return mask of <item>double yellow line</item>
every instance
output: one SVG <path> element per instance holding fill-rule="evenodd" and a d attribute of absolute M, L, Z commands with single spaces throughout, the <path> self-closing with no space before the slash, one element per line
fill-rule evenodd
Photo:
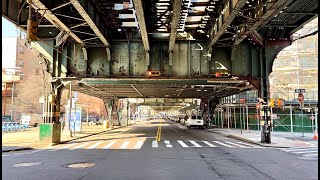
<path fill-rule="evenodd" d="M 158 129 L 156 139 L 158 142 L 161 140 L 161 130 L 162 122 L 161 124 L 162 120 L 160 118 L 160 123 Z"/>

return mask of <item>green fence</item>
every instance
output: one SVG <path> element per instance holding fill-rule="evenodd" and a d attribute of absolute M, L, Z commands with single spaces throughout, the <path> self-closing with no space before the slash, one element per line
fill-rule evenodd
<path fill-rule="evenodd" d="M 271 112 L 272 116 L 272 124 L 274 124 L 273 131 L 291 132 L 314 132 L 318 126 L 316 121 L 318 118 L 318 114 L 314 112 L 315 107 L 307 107 L 302 110 L 297 107 L 286 107 L 282 108 L 272 108 Z M 214 117 L 212 120 L 212 124 L 222 128 L 239 128 L 253 130 L 261 130 L 259 125 L 260 121 L 259 116 L 255 107 L 245 105 L 229 106 L 218 106 L 214 113 Z"/>

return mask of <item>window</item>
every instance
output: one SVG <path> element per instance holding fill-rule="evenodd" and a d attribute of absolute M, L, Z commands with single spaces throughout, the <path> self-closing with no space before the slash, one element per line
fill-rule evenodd
<path fill-rule="evenodd" d="M 18 62 L 18 67 L 23 67 L 24 65 L 23 59 L 22 61 L 21 58 Z"/>
<path fill-rule="evenodd" d="M 21 46 L 19 48 L 19 53 L 23 53 L 22 54 L 24 53 L 24 48 L 25 47 Z"/>

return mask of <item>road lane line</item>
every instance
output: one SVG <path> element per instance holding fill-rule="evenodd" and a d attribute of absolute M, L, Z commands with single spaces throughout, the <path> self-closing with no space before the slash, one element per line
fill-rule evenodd
<path fill-rule="evenodd" d="M 218 147 L 212 144 L 207 141 L 201 141 L 210 147 Z"/>
<path fill-rule="evenodd" d="M 169 147 L 173 147 L 170 143 L 170 141 L 166 140 L 164 141 L 166 146 Z"/>
<path fill-rule="evenodd" d="M 138 141 L 135 146 L 134 148 L 137 149 L 141 149 L 141 148 L 144 143 L 143 141 Z"/>
<path fill-rule="evenodd" d="M 69 147 L 75 144 L 76 143 L 71 143 L 73 144 L 68 144 L 65 146 L 60 147 L 55 149 L 51 149 L 50 151 L 55 151 L 68 148 Z"/>
<path fill-rule="evenodd" d="M 176 141 L 183 147 L 187 148 L 190 147 L 183 142 L 184 141 L 179 140 Z"/>
<path fill-rule="evenodd" d="M 96 147 L 102 143 L 101 141 L 99 142 L 98 142 L 93 145 L 89 147 L 88 148 L 88 149 L 92 149 Z"/>
<path fill-rule="evenodd" d="M 131 141 L 125 141 L 120 147 L 120 149 L 125 149 L 128 145 L 130 142 Z"/>
<path fill-rule="evenodd" d="M 192 140 L 187 140 L 195 146 L 192 147 L 203 147 L 197 143 L 196 142 Z"/>
<path fill-rule="evenodd" d="M 80 145 L 70 149 L 68 150 L 74 150 L 82 147 L 85 146 L 91 142 L 87 142 L 85 143 L 84 143 Z"/>
<path fill-rule="evenodd" d="M 221 145 L 232 148 L 234 147 L 231 146 L 218 141 L 212 141 L 214 142 Z"/>
<path fill-rule="evenodd" d="M 114 141 L 107 144 L 107 145 L 103 147 L 103 149 L 107 149 L 111 147 L 111 146 L 117 142 Z"/>
<path fill-rule="evenodd" d="M 223 141 L 225 142 L 238 147 L 247 148 L 251 148 L 249 147 L 243 146 L 238 144 L 227 141 Z"/>
<path fill-rule="evenodd" d="M 155 139 L 152 143 L 152 148 L 158 148 L 158 143 Z"/>

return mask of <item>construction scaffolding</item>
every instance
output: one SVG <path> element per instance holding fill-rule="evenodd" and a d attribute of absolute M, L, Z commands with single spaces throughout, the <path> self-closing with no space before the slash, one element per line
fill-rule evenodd
<path fill-rule="evenodd" d="M 297 99 L 297 94 L 294 93 L 295 89 L 305 89 L 304 99 L 307 101 L 318 101 L 318 34 L 317 34 L 300 39 L 298 38 L 307 35 L 318 30 L 318 18 L 316 18 L 294 34 L 294 39 L 298 39 L 292 43 L 292 45 L 284 49 L 278 54 L 276 59 L 274 60 L 272 72 L 269 77 L 270 87 L 270 98 L 282 98 L 288 101 L 293 101 Z"/>

